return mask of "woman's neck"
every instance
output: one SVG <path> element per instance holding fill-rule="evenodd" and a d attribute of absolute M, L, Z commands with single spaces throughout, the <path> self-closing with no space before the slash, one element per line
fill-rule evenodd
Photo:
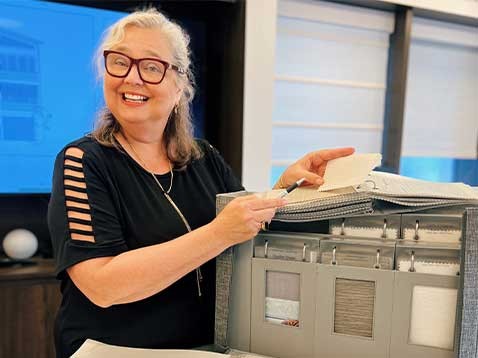
<path fill-rule="evenodd" d="M 131 157 L 147 171 L 157 174 L 163 174 L 170 171 L 170 161 L 167 155 L 166 147 L 161 136 L 153 136 L 145 131 L 133 130 L 123 127 L 116 136 L 116 138 Z"/>

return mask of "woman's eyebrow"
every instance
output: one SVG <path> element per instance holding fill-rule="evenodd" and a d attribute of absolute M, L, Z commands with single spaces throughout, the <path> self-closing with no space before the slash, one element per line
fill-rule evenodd
<path fill-rule="evenodd" d="M 154 51 L 150 50 L 145 50 L 144 52 L 148 55 L 146 56 L 150 56 L 158 58 L 162 58 L 159 54 Z M 128 47 L 124 46 L 119 46 L 114 48 L 115 51 L 122 51 L 129 52 L 130 49 Z"/>

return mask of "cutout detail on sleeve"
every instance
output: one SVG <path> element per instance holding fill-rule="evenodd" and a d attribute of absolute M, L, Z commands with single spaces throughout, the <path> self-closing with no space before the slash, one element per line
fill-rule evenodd
<path fill-rule="evenodd" d="M 70 235 L 72 239 L 91 242 L 95 242 L 91 219 L 91 212 L 88 200 L 87 187 L 83 170 L 83 158 L 84 152 L 80 149 L 76 147 L 71 147 L 66 150 L 64 158 L 64 174 L 63 178 L 65 193 L 65 198 Z"/>

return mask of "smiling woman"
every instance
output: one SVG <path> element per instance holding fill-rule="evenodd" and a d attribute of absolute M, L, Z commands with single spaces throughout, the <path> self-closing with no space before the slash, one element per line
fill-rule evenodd
<path fill-rule="evenodd" d="M 103 88 L 106 107 L 99 117 L 93 133 L 67 145 L 57 156 L 48 219 L 57 265 L 57 273 L 62 282 L 63 301 L 57 317 L 55 338 L 58 357 L 69 357 L 88 338 L 115 345 L 146 348 L 189 348 L 213 342 L 215 284 L 215 257 L 230 246 L 249 240 L 257 234 L 263 223 L 271 220 L 277 208 L 285 204 L 283 199 L 261 199 L 254 195 L 236 198 L 215 217 L 215 196 L 220 193 L 242 190 L 242 186 L 216 149 L 203 140 L 195 140 L 192 135 L 190 105 L 194 93 L 187 36 L 182 29 L 154 9 L 132 13 L 109 28 L 97 52 L 98 68 L 103 80 Z M 278 185 L 288 186 L 303 176 L 309 185 L 322 182 L 321 175 L 328 160 L 353 153 L 352 147 L 310 153 L 285 170 Z"/>

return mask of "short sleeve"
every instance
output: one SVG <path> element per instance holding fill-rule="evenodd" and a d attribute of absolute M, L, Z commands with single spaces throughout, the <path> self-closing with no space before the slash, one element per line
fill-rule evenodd
<path fill-rule="evenodd" d="M 201 140 L 200 145 L 207 155 L 209 155 L 216 168 L 220 174 L 223 180 L 224 185 L 226 189 L 226 192 L 233 192 L 245 190 L 240 181 L 234 173 L 231 167 L 226 162 L 222 156 L 217 149 L 205 140 Z"/>
<path fill-rule="evenodd" d="M 53 177 L 52 194 L 50 200 L 48 212 L 48 224 L 57 266 L 57 274 L 61 277 L 65 269 L 77 263 L 93 258 L 109 256 L 115 256 L 127 250 L 117 205 L 115 205 L 113 187 L 100 158 L 78 147 L 68 147 L 57 156 Z"/>

